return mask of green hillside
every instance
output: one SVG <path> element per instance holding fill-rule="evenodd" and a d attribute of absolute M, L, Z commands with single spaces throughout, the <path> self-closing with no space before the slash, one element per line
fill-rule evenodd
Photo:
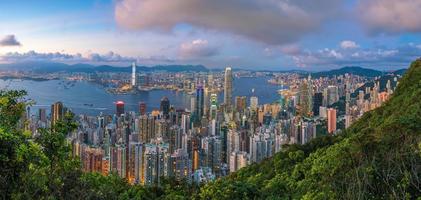
<path fill-rule="evenodd" d="M 200 199 L 412 199 L 421 196 L 421 68 L 421 59 L 413 63 L 399 85 L 393 97 L 381 107 L 366 114 L 349 128 L 337 136 L 333 137 L 326 136 L 318 138 L 305 145 L 291 145 L 264 162 L 247 167 L 228 177 L 206 185 L 200 189 Z"/>

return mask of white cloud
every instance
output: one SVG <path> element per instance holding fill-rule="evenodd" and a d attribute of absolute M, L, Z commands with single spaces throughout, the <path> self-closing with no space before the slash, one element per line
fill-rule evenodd
<path fill-rule="evenodd" d="M 343 2 L 336 0 L 296 0 L 292 1 L 288 0 L 121 0 L 116 3 L 115 12 L 115 17 L 118 24 L 124 27 L 131 29 L 145 30 L 156 29 L 170 31 L 177 25 L 183 23 L 189 24 L 195 27 L 204 29 L 221 31 L 243 36 L 269 44 L 283 44 L 298 40 L 302 36 L 319 28 L 323 22 L 336 15 L 341 8 Z"/>
<path fill-rule="evenodd" d="M 340 43 L 340 47 L 343 49 L 354 49 L 359 47 L 359 46 L 356 42 L 348 40 L 345 40 Z"/>
<path fill-rule="evenodd" d="M 210 45 L 208 41 L 206 40 L 201 39 L 197 39 L 190 42 L 185 43 L 181 44 L 179 51 L 182 58 L 191 58 L 210 57 L 215 55 L 218 53 L 218 49 L 214 46 Z"/>
<path fill-rule="evenodd" d="M 368 31 L 372 34 L 377 34 L 381 33 L 394 34 L 410 32 L 421 32 L 421 1 L 419 0 L 359 0 L 356 15 L 359 16 L 362 22 Z"/>

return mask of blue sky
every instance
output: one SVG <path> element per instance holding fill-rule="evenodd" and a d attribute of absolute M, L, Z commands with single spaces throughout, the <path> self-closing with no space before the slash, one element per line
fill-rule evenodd
<path fill-rule="evenodd" d="M 409 62 L 421 55 L 421 1 L 413 0 L 293 0 L 194 0 L 136 0 L 26 1 L 0 1 L 0 63 L 37 60 L 70 63 L 111 64 L 124 67 L 134 60 L 140 65 L 173 64 L 202 64 L 211 68 L 221 68 L 227 66 L 240 68 L 282 70 L 289 69 L 320 70 L 356 65 L 376 69 L 395 69 L 408 66 Z"/>

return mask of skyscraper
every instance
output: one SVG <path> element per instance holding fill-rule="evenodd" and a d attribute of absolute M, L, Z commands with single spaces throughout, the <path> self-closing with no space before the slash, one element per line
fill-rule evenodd
<path fill-rule="evenodd" d="M 257 111 L 258 103 L 258 97 L 254 96 L 253 96 L 251 97 L 250 98 L 250 106 L 251 110 L 256 111 Z"/>
<path fill-rule="evenodd" d="M 125 111 L 124 110 L 124 106 L 125 106 L 123 101 L 117 101 L 116 104 L 116 114 L 118 117 L 122 115 L 122 113 L 123 115 Z"/>
<path fill-rule="evenodd" d="M 227 67 L 225 70 L 225 75 L 224 92 L 224 103 L 228 111 L 231 111 L 232 103 L 232 71 L 230 67 Z"/>
<path fill-rule="evenodd" d="M 313 115 L 315 116 L 319 116 L 319 111 L 320 111 L 319 109 L 321 105 L 322 107 L 323 101 L 323 93 L 319 92 L 318 92 L 314 94 L 313 103 Z"/>
<path fill-rule="evenodd" d="M 145 115 L 146 113 L 146 109 L 147 111 L 146 107 L 146 103 L 144 102 L 139 102 L 139 111 L 140 115 Z"/>
<path fill-rule="evenodd" d="M 328 124 L 328 133 L 332 134 L 333 133 L 336 131 L 336 120 L 337 122 L 336 115 L 336 109 L 330 108 L 327 110 Z"/>
<path fill-rule="evenodd" d="M 132 72 L 131 83 L 132 87 L 135 87 L 136 85 L 136 65 L 133 61 L 132 66 Z"/>
<path fill-rule="evenodd" d="M 212 119 L 216 119 L 217 113 L 217 94 L 213 93 L 212 95 L 211 93 L 210 102 L 211 106 L 210 107 L 210 118 Z"/>
<path fill-rule="evenodd" d="M 329 85 L 331 86 L 328 86 L 327 91 L 327 105 L 331 105 L 339 100 L 338 89 L 338 87 L 333 85 Z"/>
<path fill-rule="evenodd" d="M 196 96 L 196 105 L 195 112 L 198 120 L 201 120 L 203 116 L 204 112 L 204 91 L 203 86 L 199 85 L 198 87 L 197 85 Z"/>
<path fill-rule="evenodd" d="M 43 122 L 46 122 L 46 118 L 47 120 L 46 115 L 46 109 L 44 108 L 40 108 L 38 114 L 38 119 Z"/>
<path fill-rule="evenodd" d="M 244 96 L 236 96 L 235 101 L 235 105 L 237 113 L 238 112 L 243 112 L 246 107 L 246 97 Z"/>
<path fill-rule="evenodd" d="M 160 112 L 161 110 L 165 118 L 168 118 L 169 117 L 170 103 L 169 99 L 167 97 L 163 97 L 161 100 L 160 108 Z"/>
<path fill-rule="evenodd" d="M 64 115 L 64 107 L 62 102 L 55 102 L 51 107 L 51 124 L 52 126 L 58 121 L 62 119 L 63 119 Z"/>
<path fill-rule="evenodd" d="M 299 103 L 298 110 L 300 115 L 306 117 L 310 117 L 312 114 L 312 90 L 311 80 L 310 79 L 306 79 L 304 80 L 303 80 L 300 86 L 299 93 Z"/>

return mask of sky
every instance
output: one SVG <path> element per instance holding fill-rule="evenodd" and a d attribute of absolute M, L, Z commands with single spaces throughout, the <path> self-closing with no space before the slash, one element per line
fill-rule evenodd
<path fill-rule="evenodd" d="M 421 56 L 421 0 L 219 0 L 78 0 L 66 1 L 48 0 L 30 1 L 16 0 L 12 1 L 0 0 L 0 63 L 32 61 L 60 62 L 69 64 L 84 63 L 99 65 L 106 64 L 118 66 L 127 66 L 132 62 L 145 66 L 181 64 L 201 64 L 209 68 L 222 68 L 228 66 L 245 69 L 282 70 L 296 69 L 312 71 L 317 71 L 348 66 L 358 66 L 382 70 L 389 70 L 407 67 L 411 61 Z"/>

